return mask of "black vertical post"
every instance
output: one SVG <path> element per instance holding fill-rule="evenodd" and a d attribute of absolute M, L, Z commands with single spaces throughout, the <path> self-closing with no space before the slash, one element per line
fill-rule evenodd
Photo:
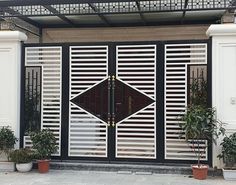
<path fill-rule="evenodd" d="M 69 46 L 67 45 L 63 45 L 62 48 L 62 89 L 62 93 L 61 112 L 61 159 L 63 160 L 68 158 L 68 136 L 69 114 L 69 75 L 70 77 L 69 68 L 69 64 L 70 66 L 69 59 Z"/>
<path fill-rule="evenodd" d="M 21 46 L 21 51 L 22 49 L 21 54 L 22 52 L 21 59 L 21 72 L 20 87 L 21 85 L 20 90 L 20 135 L 19 142 L 21 149 L 23 146 L 24 129 L 25 131 L 24 126 L 25 128 L 24 122 L 25 118 L 24 116 L 24 112 L 25 106 L 24 108 L 25 96 L 25 51 L 24 44 L 22 41 Z"/>
<path fill-rule="evenodd" d="M 157 52 L 156 50 L 157 55 L 156 68 L 156 94 L 156 110 L 157 108 L 156 117 L 156 135 L 157 133 L 156 141 L 156 149 L 157 161 L 159 162 L 163 162 L 165 153 L 164 154 L 165 148 L 165 124 L 164 119 L 165 121 L 164 112 L 164 104 L 165 106 L 164 97 L 164 91 L 165 81 L 164 83 L 165 68 L 164 63 L 165 65 L 165 50 L 164 46 L 165 46 L 164 42 L 158 42 L 157 47 Z"/>
<path fill-rule="evenodd" d="M 207 49 L 207 56 L 208 54 L 207 59 L 207 101 L 208 107 L 212 107 L 212 38 L 210 38 L 207 45 L 208 46 Z M 212 165 L 212 146 L 209 146 L 208 149 L 208 162 L 211 167 Z"/>
<path fill-rule="evenodd" d="M 111 123 L 111 125 L 112 126 L 108 127 L 108 139 L 107 143 L 108 147 L 107 146 L 108 152 L 108 160 L 110 161 L 114 161 L 115 159 L 115 153 L 116 147 L 115 149 L 116 143 L 116 134 L 115 136 L 116 131 L 115 128 L 117 127 L 113 127 Z M 108 73 L 111 77 L 111 83 L 112 81 L 112 75 L 116 76 L 116 46 L 113 42 L 112 44 L 109 44 L 108 55 L 109 55 L 108 60 Z M 112 107 L 115 107 L 115 103 L 116 102 L 112 101 L 112 97 L 110 98 L 111 102 L 111 108 L 112 109 Z M 115 113 L 115 110 L 114 110 L 110 110 L 110 112 L 114 111 Z M 108 95 L 111 96 L 111 95 L 112 94 Z"/>

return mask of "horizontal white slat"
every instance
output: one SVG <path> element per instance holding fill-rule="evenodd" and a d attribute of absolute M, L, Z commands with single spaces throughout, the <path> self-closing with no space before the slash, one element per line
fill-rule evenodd
<path fill-rule="evenodd" d="M 88 63 L 89 61 L 83 62 L 79 59 L 73 59 L 71 66 L 73 67 L 73 70 L 86 70 L 84 69 L 92 70 L 96 70 L 98 68 L 106 67 L 107 63 L 106 65 L 106 60 L 102 61 L 104 62 L 100 61 L 98 62 L 100 63 Z M 81 66 L 85 66 L 86 67 L 81 67 Z M 90 61 L 92 62 L 93 62 L 95 61 Z"/>
<path fill-rule="evenodd" d="M 106 151 L 102 150 L 101 151 L 96 149 L 92 150 L 93 149 L 89 150 L 82 150 L 80 147 L 79 149 L 71 147 L 70 151 L 72 152 L 76 152 L 77 151 L 79 153 L 88 153 L 92 154 L 90 153 L 98 154 L 96 153 L 104 154 L 105 156 Z"/>
<path fill-rule="evenodd" d="M 154 77 L 152 76 L 125 76 L 121 77 L 121 79 L 151 79 Z M 145 81 L 142 82 L 145 83 Z"/>
<path fill-rule="evenodd" d="M 131 67 L 128 65 L 126 66 L 121 66 L 118 70 L 117 68 L 118 72 L 118 73 L 124 71 L 132 72 L 133 71 L 140 70 L 147 71 L 145 70 L 152 71 L 154 72 L 155 69 L 152 67 Z"/>
<path fill-rule="evenodd" d="M 90 140 L 84 140 L 86 141 L 80 140 L 71 140 L 70 143 L 73 144 L 81 144 L 85 145 L 89 144 L 87 145 L 92 144 L 97 145 L 97 144 L 101 145 L 99 144 L 104 145 L 106 144 L 104 139 L 104 141 L 95 140 L 94 139 L 92 143 Z"/>
<path fill-rule="evenodd" d="M 27 56 L 35 55 L 36 54 L 40 56 L 43 54 L 43 55 L 46 54 L 54 54 L 61 55 L 61 51 L 59 50 L 52 50 L 54 51 L 50 50 L 30 50 L 27 48 L 26 50 Z"/>
<path fill-rule="evenodd" d="M 133 151 L 117 151 L 117 155 L 124 154 L 132 154 L 136 156 L 137 154 L 144 155 L 155 155 L 154 150 L 153 148 L 153 150 L 143 151 L 135 151 L 137 150 Z"/>
<path fill-rule="evenodd" d="M 205 52 L 206 50 L 206 48 L 168 48 L 167 46 L 166 52 L 168 53 L 170 51 L 177 51 L 175 52 L 184 51 L 194 51 Z"/>
<path fill-rule="evenodd" d="M 91 128 L 92 127 L 87 127 L 83 128 L 83 127 L 78 128 L 74 127 L 71 127 L 71 133 L 77 132 L 78 133 L 84 132 L 82 133 L 84 134 L 88 134 L 99 133 L 97 132 L 104 133 L 102 132 L 106 131 L 106 127 L 101 128 L 97 127 L 93 127 Z"/>
<path fill-rule="evenodd" d="M 155 80 L 149 79 L 148 78 L 148 82 L 144 81 L 138 80 L 137 79 L 133 81 L 126 79 L 121 79 L 124 81 L 129 84 L 133 85 L 138 84 L 150 84 L 154 85 L 155 82 L 153 81 Z"/>
<path fill-rule="evenodd" d="M 154 128 L 155 127 L 152 122 L 152 124 L 133 124 L 127 123 L 127 121 L 124 122 L 123 122 L 117 126 L 119 127 L 117 128 L 128 127 L 153 127 Z"/>
<path fill-rule="evenodd" d="M 146 63 L 148 62 L 144 63 L 142 62 L 138 63 L 134 61 L 133 63 L 128 62 L 130 63 L 119 63 L 118 66 L 119 67 L 121 68 L 125 66 L 125 67 L 128 66 L 141 66 L 145 67 L 150 66 L 154 67 L 155 63 L 154 65 L 154 61 L 153 63 Z"/>
<path fill-rule="evenodd" d="M 206 61 L 202 62 L 200 61 L 201 62 L 197 61 L 194 61 L 194 60 L 190 62 L 189 61 L 181 63 L 181 61 L 177 61 L 177 62 L 170 61 L 167 65 L 169 66 L 173 66 L 182 65 L 184 63 L 186 65 L 190 64 L 199 65 L 206 65 Z"/>
<path fill-rule="evenodd" d="M 184 81 L 185 81 L 186 76 L 182 75 L 180 76 L 166 76 L 166 77 L 167 80 L 172 79 L 176 79 L 180 80 L 180 79 Z"/>
<path fill-rule="evenodd" d="M 78 76 L 83 75 L 81 74 L 88 76 L 97 74 L 95 75 L 102 75 L 100 74 L 105 75 L 104 72 L 95 71 L 97 72 L 92 71 L 94 72 L 79 72 L 73 73 L 71 74 L 76 74 Z M 74 77 L 73 75 L 72 79 Z"/>
<path fill-rule="evenodd" d="M 145 45 L 122 45 L 116 46 L 118 50 L 116 51 L 122 51 L 124 47 L 125 48 L 131 48 L 129 49 L 136 48 L 152 48 L 153 49 L 157 46 L 155 45 L 149 45 L 143 44 Z"/>
<path fill-rule="evenodd" d="M 168 53 L 166 54 L 167 58 L 169 56 L 173 57 L 176 56 L 206 56 L 206 54 L 207 54 L 205 50 L 203 51 L 205 52 L 192 52 L 188 53 L 190 52 L 182 53 L 184 52 L 178 53 Z"/>
<path fill-rule="evenodd" d="M 89 53 L 84 54 L 81 50 L 81 53 L 73 54 L 72 53 L 71 57 L 87 57 L 89 58 L 100 57 L 98 58 L 103 57 L 107 57 L 107 54 L 87 54 Z M 74 60 L 73 58 L 72 60 Z"/>
<path fill-rule="evenodd" d="M 132 116 L 132 118 L 153 118 L 154 114 L 143 114 L 143 112 L 140 112 L 142 113 Z M 126 122 L 127 122 L 127 121 L 126 120 Z"/>
<path fill-rule="evenodd" d="M 135 76 L 138 75 L 152 76 L 156 75 L 152 72 L 145 72 L 145 73 L 142 71 L 134 71 L 136 72 L 129 71 L 128 74 L 131 75 L 131 74 Z M 123 75 L 127 75 L 127 72 L 118 72 L 118 75 L 123 76 Z"/>
<path fill-rule="evenodd" d="M 107 157 L 105 152 L 101 154 L 97 153 L 92 154 L 88 153 L 90 154 L 86 153 L 88 154 L 73 152 L 71 152 L 70 151 L 69 156 L 80 157 L 96 157 L 100 158 L 98 157 L 104 158 L 102 157 Z"/>
<path fill-rule="evenodd" d="M 89 50 L 91 48 L 97 48 L 101 49 L 102 47 L 103 50 L 107 50 L 108 48 L 108 46 L 100 45 L 92 46 L 94 45 L 84 45 L 82 46 L 70 46 L 70 48 L 71 52 L 78 51 L 76 50 L 83 51 L 84 51 L 85 48 L 89 48 L 86 50 Z M 94 51 L 94 49 L 90 50 L 93 51 Z M 81 49 L 83 50 L 78 50 Z"/>
<path fill-rule="evenodd" d="M 36 53 L 33 55 L 28 55 L 28 53 L 26 59 L 31 58 L 38 58 L 36 59 L 41 58 L 43 58 L 41 59 L 46 58 L 60 58 L 61 57 L 60 54 L 54 53 L 46 53 L 36 54 Z"/>
<path fill-rule="evenodd" d="M 176 61 L 189 60 L 193 60 L 198 61 L 201 60 L 199 61 L 206 60 L 206 57 L 190 57 L 192 58 L 184 57 L 180 57 L 176 58 L 166 58 L 167 63 L 169 61 Z"/>
<path fill-rule="evenodd" d="M 79 63 L 80 61 L 83 62 L 96 62 L 100 61 L 102 63 L 93 63 L 93 65 L 106 65 L 106 62 L 107 58 L 103 57 L 105 58 L 74 58 L 73 57 L 72 62 L 76 62 L 78 63 L 73 63 L 73 66 L 78 66 L 82 65 L 81 66 L 85 64 L 86 65 L 88 65 L 88 63 Z"/>
<path fill-rule="evenodd" d="M 145 128 L 147 129 L 141 128 L 128 128 L 118 127 L 119 129 L 119 131 L 117 132 L 121 133 L 123 131 L 131 131 L 128 133 L 134 133 L 132 132 L 139 131 L 136 133 L 143 132 L 155 132 L 153 128 L 148 128 L 150 129 Z"/>
<path fill-rule="evenodd" d="M 84 84 L 82 85 L 87 84 L 90 88 L 90 86 L 95 84 L 99 82 L 101 81 L 99 80 L 95 81 L 97 80 L 93 80 L 79 81 L 75 80 L 77 79 L 73 80 L 73 78 L 71 78 L 71 82 L 73 85 L 73 83 L 78 84 Z M 74 87 L 75 85 L 72 86 Z"/>
<path fill-rule="evenodd" d="M 155 134 L 153 133 L 138 133 L 140 132 L 132 133 L 126 133 L 118 132 L 117 134 L 118 138 L 120 136 L 151 136 L 155 137 Z"/>
<path fill-rule="evenodd" d="M 73 77 L 73 79 L 78 79 L 76 80 L 85 79 L 90 79 L 101 80 L 105 77 L 106 77 L 105 73 L 103 76 L 81 76 Z"/>
<path fill-rule="evenodd" d="M 125 146 L 118 144 L 118 146 L 120 150 L 134 151 L 134 153 L 137 151 L 143 150 L 150 151 L 153 153 L 154 149 L 154 145 L 152 146 L 143 146 L 145 145 L 141 146 L 132 146 L 134 145 L 130 146 Z M 120 153 L 119 149 L 118 151 L 118 153 Z"/>
<path fill-rule="evenodd" d="M 176 92 L 181 93 L 179 92 L 186 93 L 186 89 L 166 89 L 166 93 L 168 94 L 169 93 Z"/>
<path fill-rule="evenodd" d="M 134 118 L 130 119 L 132 118 L 128 119 L 128 122 L 138 122 L 136 123 L 141 122 L 153 122 L 153 119 L 132 119 Z"/>
<path fill-rule="evenodd" d="M 156 141 L 147 141 L 149 142 L 145 141 L 141 142 L 136 142 L 124 141 L 120 141 L 118 140 L 117 144 L 120 145 L 125 145 L 123 146 L 128 145 L 130 145 L 134 146 L 132 145 L 137 146 L 135 145 L 140 146 L 140 145 L 143 146 L 154 146 L 155 142 Z"/>
<path fill-rule="evenodd" d="M 135 137 L 135 136 L 131 138 L 132 137 L 128 138 L 123 136 L 119 136 L 121 137 L 117 138 L 117 141 L 140 141 L 138 142 L 143 141 L 154 141 L 153 138 L 145 138 Z"/>
<path fill-rule="evenodd" d="M 155 54 L 153 53 L 131 53 L 133 54 L 127 53 L 123 53 L 119 52 L 118 55 L 118 59 L 119 61 L 120 57 L 131 57 L 135 58 L 136 57 L 143 56 L 147 57 L 147 55 L 149 59 L 150 56 L 155 57 Z"/>
<path fill-rule="evenodd" d="M 72 144 L 71 147 L 74 151 L 74 149 L 79 149 L 82 153 L 84 150 L 88 151 L 86 150 L 91 149 L 93 151 L 95 148 L 97 152 L 98 151 L 100 150 L 103 151 L 107 150 L 106 149 L 106 144 L 105 146 L 103 145 L 104 146 L 100 145 L 92 145 L 94 146 L 90 145 L 92 146 L 88 145 L 78 145 Z"/>
<path fill-rule="evenodd" d="M 140 159 L 138 158 L 143 159 L 155 159 L 155 155 L 139 155 L 141 156 L 137 155 L 132 155 L 134 156 L 130 155 L 120 154 L 115 157 L 120 158 L 129 158 Z"/>

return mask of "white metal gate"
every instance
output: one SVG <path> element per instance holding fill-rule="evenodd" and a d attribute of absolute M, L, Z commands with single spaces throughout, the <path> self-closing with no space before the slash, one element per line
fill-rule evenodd
<path fill-rule="evenodd" d="M 25 46 L 25 67 L 37 69 L 37 73 L 32 72 L 32 78 L 40 76 L 39 80 L 41 85 L 40 98 L 41 129 L 48 128 L 54 132 L 59 148 L 55 156 L 60 156 L 64 159 L 76 158 L 94 158 L 110 160 L 134 159 L 139 160 L 149 160 L 160 162 L 175 160 L 188 161 L 197 160 L 192 150 L 196 143 L 192 141 L 186 142 L 184 137 L 180 138 L 182 131 L 179 126 L 179 115 L 183 114 L 188 102 L 190 80 L 199 70 L 204 71 L 204 78 L 206 78 L 208 61 L 208 42 L 176 42 L 126 43 L 117 43 L 76 45 L 48 46 Z M 205 151 L 206 141 L 201 141 L 203 160 L 209 160 L 208 150 Z M 23 137 L 23 143 L 25 147 L 31 146 L 31 142 L 24 130 Z M 34 82 L 27 81 L 26 85 L 34 92 Z M 67 51 L 66 56 L 62 51 Z M 63 102 L 67 104 L 65 109 Z M 40 71 L 41 75 L 37 75 Z"/>

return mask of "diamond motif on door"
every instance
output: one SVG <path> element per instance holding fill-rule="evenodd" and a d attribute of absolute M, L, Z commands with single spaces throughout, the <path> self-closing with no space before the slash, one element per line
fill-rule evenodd
<path fill-rule="evenodd" d="M 116 79 L 113 85 L 115 90 L 114 94 L 115 98 L 115 123 L 119 122 L 151 104 L 155 101 L 146 95 L 141 93 L 135 89 L 119 80 Z M 71 99 L 71 102 L 98 118 L 106 122 L 108 119 L 108 84 L 108 80 L 106 79 L 93 87 Z"/>
<path fill-rule="evenodd" d="M 154 100 L 142 93 L 138 91 L 134 88 L 131 86 L 124 83 L 120 80 L 117 80 L 116 78 L 115 87 L 115 123 L 117 123 L 132 115 L 136 113 L 142 109 L 146 107 L 154 102 Z"/>
<path fill-rule="evenodd" d="M 85 110 L 91 114 L 105 122 L 107 122 L 108 116 L 108 92 L 108 80 L 106 80 L 99 83 L 92 88 L 74 97 L 71 101 L 73 103 L 79 107 Z"/>

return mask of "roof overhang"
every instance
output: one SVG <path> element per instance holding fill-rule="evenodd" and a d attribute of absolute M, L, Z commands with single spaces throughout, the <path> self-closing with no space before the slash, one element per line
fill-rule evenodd
<path fill-rule="evenodd" d="M 44 28 L 82 27 L 121 26 L 141 26 L 146 25 L 146 26 L 178 24 L 193 24 L 197 23 L 204 24 L 218 23 L 225 10 L 234 10 L 236 7 L 236 0 L 4 0 L 0 2 L 0 18 L 4 19 L 9 18 L 17 18 L 22 20 L 41 29 Z"/>

